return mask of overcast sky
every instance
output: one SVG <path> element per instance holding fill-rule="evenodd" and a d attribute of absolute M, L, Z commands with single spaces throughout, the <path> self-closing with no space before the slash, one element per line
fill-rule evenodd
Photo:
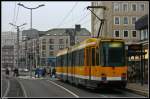
<path fill-rule="evenodd" d="M 91 5 L 91 2 L 81 2 L 75 1 L 77 2 L 70 1 L 58 2 L 39 2 L 41 1 L 35 2 L 29 2 L 25 1 L 23 2 L 19 2 L 21 3 L 28 7 L 36 7 L 41 4 L 45 4 L 45 6 L 39 8 L 32 11 L 32 27 L 38 30 L 42 31 L 46 31 L 53 28 L 74 28 L 75 26 L 75 24 L 81 24 L 81 27 L 87 28 L 90 32 L 91 30 L 91 15 L 90 11 L 85 8 L 90 5 Z M 23 26 L 22 30 L 29 29 L 30 27 L 30 16 L 31 18 L 30 10 L 17 5 L 18 1 L 14 2 L 8 2 L 10 1 L 4 2 L 3 0 L 2 5 L 2 26 L 2 31 L 15 31 L 17 30 L 11 27 L 13 26 L 9 25 L 10 22 L 15 24 L 18 25 L 22 25 L 23 23 L 27 23 L 27 25 Z M 74 8 L 67 18 L 66 16 L 70 11 L 73 7 L 75 7 Z"/>

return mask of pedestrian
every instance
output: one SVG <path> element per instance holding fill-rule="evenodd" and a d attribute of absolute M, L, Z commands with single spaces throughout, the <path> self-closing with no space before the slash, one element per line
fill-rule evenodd
<path fill-rule="evenodd" d="M 45 77 L 46 71 L 45 67 L 43 70 L 43 77 Z"/>
<path fill-rule="evenodd" d="M 40 71 L 38 67 L 35 72 L 35 76 L 39 78 L 39 73 Z"/>
<path fill-rule="evenodd" d="M 19 75 L 19 71 L 17 67 L 16 69 L 16 77 L 20 76 Z"/>
<path fill-rule="evenodd" d="M 49 68 L 49 76 L 51 77 L 52 76 L 51 73 L 51 68 Z"/>
<path fill-rule="evenodd" d="M 7 67 L 5 72 L 8 77 L 9 75 L 9 69 Z"/>
<path fill-rule="evenodd" d="M 53 68 L 52 73 L 52 77 L 55 77 L 56 79 L 56 70 L 57 69 Z"/>
<path fill-rule="evenodd" d="M 38 70 L 37 69 L 39 68 L 36 68 L 35 71 L 35 79 L 38 75 Z"/>

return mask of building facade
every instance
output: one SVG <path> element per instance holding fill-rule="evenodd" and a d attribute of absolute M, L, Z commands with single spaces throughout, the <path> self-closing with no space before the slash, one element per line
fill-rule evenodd
<path fill-rule="evenodd" d="M 2 61 L 1 59 L 2 65 L 2 67 L 3 65 L 5 69 L 5 65 L 7 67 L 13 68 L 14 65 L 15 67 L 15 46 L 17 34 L 16 32 L 5 31 L 7 32 L 1 32 L 1 50 L 2 56 L 1 54 Z M 8 54 L 8 52 L 10 55 L 10 59 Z"/>
<path fill-rule="evenodd" d="M 140 33 L 140 39 L 138 43 L 138 44 L 142 45 L 142 49 L 145 53 L 143 56 L 143 79 L 144 83 L 148 83 L 148 74 L 149 66 L 148 68 L 149 64 L 148 66 L 149 60 L 149 45 L 148 47 L 149 41 L 148 42 L 149 38 L 149 34 L 148 25 L 149 20 L 148 19 L 149 15 L 147 14 L 143 16 L 138 19 L 135 23 L 135 29 L 139 31 Z"/>
<path fill-rule="evenodd" d="M 14 65 L 14 46 L 12 45 L 4 45 L 2 48 L 1 60 L 2 68 L 9 68 L 13 69 Z"/>
<path fill-rule="evenodd" d="M 62 28 L 60 29 L 53 29 L 46 32 L 45 35 L 41 36 L 39 39 L 39 48 L 40 62 L 41 66 L 54 66 L 56 61 L 56 59 L 55 59 L 58 52 L 58 51 L 68 47 L 72 46 L 77 43 L 82 41 L 90 37 L 91 35 L 89 31 L 84 28 L 81 28 L 81 30 L 76 30 L 72 28 Z"/>
<path fill-rule="evenodd" d="M 6 32 L 1 32 L 1 46 L 6 45 L 14 45 L 16 41 L 17 33 L 16 32 L 12 32 L 8 31 Z"/>
<path fill-rule="evenodd" d="M 83 28 L 80 28 L 80 25 L 76 25 L 76 28 L 57 28 L 46 31 L 38 31 L 38 37 L 37 35 L 33 35 L 33 36 L 28 38 L 29 35 L 25 35 L 29 33 L 26 33 L 22 35 L 25 37 L 22 42 L 20 46 L 20 53 L 23 53 L 21 54 L 20 55 L 20 60 L 24 60 L 24 62 L 22 61 L 21 63 L 26 65 L 23 65 L 29 69 L 38 67 L 43 66 L 41 67 L 55 66 L 56 60 L 56 56 L 58 51 L 71 46 L 88 38 L 92 36 L 91 35 L 90 33 L 87 29 Z"/>
<path fill-rule="evenodd" d="M 135 21 L 139 19 L 142 16 L 148 13 L 149 11 L 149 5 L 148 1 L 99 1 L 97 2 L 93 1 L 92 4 L 92 6 L 104 6 L 106 7 L 106 11 L 105 9 L 104 12 L 100 8 L 96 8 L 92 9 L 100 18 L 105 18 L 104 25 L 102 32 L 102 36 L 105 37 L 111 37 L 124 39 L 126 42 L 126 44 L 131 44 L 138 41 L 140 38 L 140 33 L 135 28 Z M 92 32 L 94 36 L 97 36 L 98 28 L 99 30 L 100 21 L 92 14 L 91 18 L 92 18 L 91 24 Z"/>

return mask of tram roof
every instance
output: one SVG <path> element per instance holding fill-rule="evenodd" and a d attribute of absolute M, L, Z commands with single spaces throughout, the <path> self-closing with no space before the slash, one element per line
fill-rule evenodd
<path fill-rule="evenodd" d="M 89 38 L 85 40 L 82 42 L 78 43 L 75 45 L 69 48 L 65 48 L 65 49 L 59 51 L 57 55 L 58 56 L 65 54 L 68 52 L 70 52 L 74 51 L 79 50 L 88 46 L 92 46 L 97 45 L 99 41 L 124 41 L 122 39 L 112 38 L 106 38 L 102 37 L 104 38 L 100 37 L 102 38 Z"/>
<path fill-rule="evenodd" d="M 66 54 L 68 52 L 68 48 L 66 48 L 62 50 L 59 50 L 57 55 L 55 56 L 58 56 Z"/>

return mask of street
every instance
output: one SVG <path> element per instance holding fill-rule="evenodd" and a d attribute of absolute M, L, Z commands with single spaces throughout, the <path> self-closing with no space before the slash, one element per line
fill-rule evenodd
<path fill-rule="evenodd" d="M 22 76 L 16 79 L 16 82 L 14 82 L 15 78 L 3 79 L 2 80 L 2 85 L 6 87 L 2 87 L 2 95 L 6 94 L 6 91 L 8 87 L 8 82 L 9 81 L 16 83 L 16 86 L 20 86 L 20 88 L 16 88 L 16 91 L 13 91 L 11 87 L 12 87 L 12 84 L 13 84 L 13 89 L 15 84 L 9 83 L 10 84 L 9 87 L 10 87 L 8 93 L 6 97 L 71 97 L 75 98 L 86 97 L 102 97 L 106 98 L 113 97 L 145 97 L 140 95 L 139 95 L 132 92 L 126 91 L 128 90 L 114 89 L 107 89 L 93 90 L 81 87 L 77 87 L 73 85 L 66 83 L 63 82 L 58 80 L 59 79 L 53 79 L 47 78 L 39 79 Z M 21 87 L 22 91 L 19 91 L 19 94 L 17 90 L 20 90 Z M 15 96 L 16 95 L 18 96 Z"/>

